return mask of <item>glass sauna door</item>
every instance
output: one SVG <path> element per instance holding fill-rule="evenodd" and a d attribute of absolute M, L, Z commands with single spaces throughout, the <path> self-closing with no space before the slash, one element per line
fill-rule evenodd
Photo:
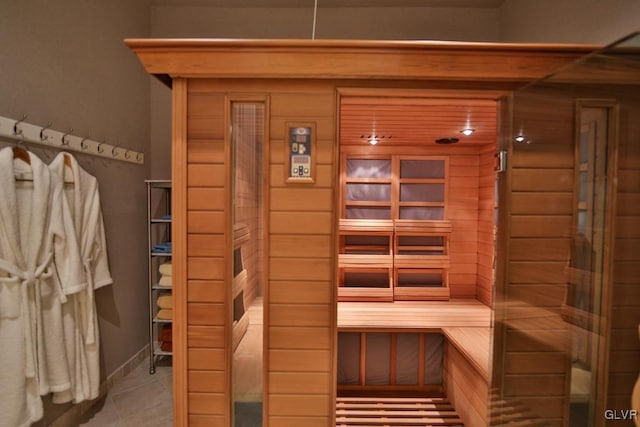
<path fill-rule="evenodd" d="M 491 406 L 491 425 L 505 425 L 522 419 L 541 425 L 579 427 L 614 425 L 631 427 L 639 409 L 632 404 L 632 393 L 640 366 L 640 342 L 637 335 L 640 318 L 640 250 L 640 119 L 640 35 L 635 35 L 617 44 L 589 55 L 574 65 L 514 93 L 508 102 L 512 110 L 512 132 L 509 144 L 508 168 L 501 184 L 501 219 L 510 228 L 499 238 L 499 262 L 497 284 Z"/>
<path fill-rule="evenodd" d="M 261 102 L 231 102 L 231 122 L 232 164 L 233 248 L 231 304 L 232 340 L 232 370 L 233 426 L 262 426 L 263 376 L 263 289 L 264 283 L 263 266 L 264 262 L 263 213 L 263 158 L 265 138 L 265 104 Z"/>

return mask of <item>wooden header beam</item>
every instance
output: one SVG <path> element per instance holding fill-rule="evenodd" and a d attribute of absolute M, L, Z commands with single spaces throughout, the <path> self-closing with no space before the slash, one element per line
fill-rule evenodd
<path fill-rule="evenodd" d="M 126 39 L 125 43 L 137 54 L 147 72 L 167 81 L 166 77 L 205 78 L 268 78 L 433 80 L 491 82 L 527 82 L 543 77 L 600 47 L 587 45 L 510 44 L 410 41 L 288 40 L 174 39 Z"/>

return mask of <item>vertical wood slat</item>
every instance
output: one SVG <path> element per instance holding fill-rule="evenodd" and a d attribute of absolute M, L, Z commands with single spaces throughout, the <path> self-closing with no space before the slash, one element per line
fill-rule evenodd
<path fill-rule="evenodd" d="M 187 356 L 188 352 L 187 329 L 187 232 L 187 96 L 187 80 L 178 78 L 173 80 L 172 100 L 173 108 L 172 120 L 173 124 L 172 147 L 172 213 L 173 217 L 172 234 L 173 255 L 172 259 L 174 279 L 173 287 L 174 317 L 172 337 L 174 349 L 173 356 L 173 403 L 174 425 L 178 427 L 189 425 L 188 402 L 188 369 Z"/>

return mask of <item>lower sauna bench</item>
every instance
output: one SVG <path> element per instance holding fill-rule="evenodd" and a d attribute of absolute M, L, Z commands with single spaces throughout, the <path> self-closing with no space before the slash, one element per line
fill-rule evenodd
<path fill-rule="evenodd" d="M 338 388 L 336 426 L 377 425 L 394 426 L 398 425 L 427 426 L 433 425 L 478 427 L 487 426 L 489 328 L 471 328 L 459 327 L 426 332 L 406 331 L 339 331 L 338 336 Z"/>

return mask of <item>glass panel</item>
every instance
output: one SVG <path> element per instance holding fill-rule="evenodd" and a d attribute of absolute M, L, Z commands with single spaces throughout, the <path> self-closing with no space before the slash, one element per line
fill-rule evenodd
<path fill-rule="evenodd" d="M 385 179 L 391 177 L 391 159 L 347 159 L 346 164 L 346 175 L 350 178 L 372 178 Z"/>
<path fill-rule="evenodd" d="M 390 376 L 391 334 L 387 333 L 366 333 L 366 339 L 365 370 L 365 385 L 385 385 L 390 384 Z"/>
<path fill-rule="evenodd" d="M 349 183 L 346 186 L 345 196 L 347 201 L 391 201 L 391 184 Z"/>
<path fill-rule="evenodd" d="M 383 288 L 387 288 L 390 286 L 389 279 L 389 274 L 388 270 L 381 269 L 379 272 L 363 272 L 355 270 L 344 272 L 344 278 L 343 287 L 364 287 Z"/>
<path fill-rule="evenodd" d="M 345 217 L 348 219 L 391 219 L 391 211 L 390 207 L 357 207 L 349 206 L 346 208 Z"/>
<path fill-rule="evenodd" d="M 444 236 L 398 236 L 398 253 L 404 255 L 445 255 L 444 244 Z"/>
<path fill-rule="evenodd" d="M 349 254 L 390 254 L 390 236 L 384 236 L 354 235 L 344 236 L 344 244 L 345 248 L 344 253 Z"/>
<path fill-rule="evenodd" d="M 503 211 L 512 227 L 503 234 L 505 249 L 500 255 L 504 270 L 496 284 L 494 355 L 492 369 L 491 401 L 501 404 L 490 408 L 490 425 L 505 425 L 514 417 L 500 409 L 509 404 L 519 405 L 521 416 L 533 423 L 573 427 L 632 425 L 640 394 L 640 346 L 638 340 L 640 300 L 637 296 L 639 271 L 640 201 L 640 143 L 637 118 L 640 114 L 640 33 L 621 44 L 601 49 L 552 75 L 515 92 L 510 101 L 512 137 L 521 133 L 527 137 L 528 144 L 512 142 L 508 168 L 518 174 L 520 183 L 528 181 L 526 191 L 536 192 L 542 204 L 544 197 L 574 208 L 561 214 L 547 215 L 541 205 L 520 209 L 515 213 Z M 536 182 L 542 169 L 550 171 L 568 170 L 574 180 Z M 528 250 L 512 254 L 510 243 L 515 243 Z"/>
<path fill-rule="evenodd" d="M 232 198 L 234 229 L 243 230 L 230 233 L 236 237 L 243 235 L 248 231 L 250 238 L 239 238 L 235 241 L 231 259 L 234 276 L 242 272 L 242 280 L 234 280 L 232 311 L 232 377 L 233 425 L 237 427 L 247 425 L 262 426 L 263 374 L 263 322 L 261 316 L 262 310 L 264 250 L 262 205 L 263 197 L 263 156 L 265 120 L 265 107 L 263 103 L 245 102 L 233 102 L 231 110 L 231 132 L 233 181 L 231 194 Z"/>
<path fill-rule="evenodd" d="M 400 178 L 407 178 L 440 179 L 445 177 L 445 164 L 444 160 L 401 160 L 400 173 Z"/>
<path fill-rule="evenodd" d="M 442 271 L 438 270 L 432 272 L 421 270 L 398 270 L 398 282 L 395 286 L 404 287 L 443 287 L 443 278 Z"/>
<path fill-rule="evenodd" d="M 400 207 L 400 219 L 427 220 L 444 220 L 444 207 Z"/>
<path fill-rule="evenodd" d="M 444 184 L 400 184 L 400 201 L 407 202 L 444 202 Z"/>
<path fill-rule="evenodd" d="M 339 385 L 360 384 L 360 365 L 361 333 L 354 333 L 340 332 L 338 335 L 338 368 L 337 379 Z"/>
<path fill-rule="evenodd" d="M 425 358 L 424 362 L 425 366 L 424 379 L 424 384 L 435 385 L 442 384 L 443 374 L 444 346 L 444 339 L 441 334 L 429 333 L 424 335 Z"/>
<path fill-rule="evenodd" d="M 401 385 L 418 385 L 419 354 L 419 334 L 413 333 L 398 333 L 396 336 L 396 384 Z"/>

